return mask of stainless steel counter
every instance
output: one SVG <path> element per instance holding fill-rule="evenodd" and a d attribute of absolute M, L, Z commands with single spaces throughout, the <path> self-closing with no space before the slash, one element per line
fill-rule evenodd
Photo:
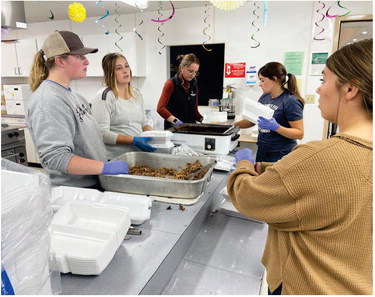
<path fill-rule="evenodd" d="M 142 229 L 142 235 L 128 235 L 110 263 L 100 276 L 84 276 L 69 274 L 62 275 L 62 295 L 82 295 L 113 294 L 120 295 L 161 294 L 166 286 L 173 273 L 180 263 L 206 220 L 212 211 L 216 210 L 224 198 L 220 193 L 221 189 L 225 186 L 227 173 L 214 171 L 211 179 L 205 188 L 204 194 L 194 205 L 186 206 L 183 212 L 178 205 L 159 202 L 153 202 L 150 219 L 138 227 Z M 172 207 L 169 211 L 168 206 Z M 259 263 L 260 259 L 256 259 Z"/>

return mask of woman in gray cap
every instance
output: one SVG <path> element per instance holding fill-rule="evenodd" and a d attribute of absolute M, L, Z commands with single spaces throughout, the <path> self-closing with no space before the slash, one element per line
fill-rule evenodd
<path fill-rule="evenodd" d="M 57 186 L 62 185 L 80 187 L 100 188 L 98 174 L 128 174 L 128 164 L 123 161 L 106 162 L 108 159 L 100 130 L 91 114 L 89 103 L 85 99 L 70 88 L 70 84 L 73 80 L 80 79 L 86 76 L 88 61 L 85 55 L 91 53 L 96 53 L 98 49 L 84 47 L 80 39 L 75 33 L 67 31 L 56 31 L 47 37 L 40 51 L 36 53 L 29 80 L 30 86 L 33 93 L 28 102 L 28 109 L 26 120 L 36 147 L 42 166 L 50 176 L 52 185 Z"/>

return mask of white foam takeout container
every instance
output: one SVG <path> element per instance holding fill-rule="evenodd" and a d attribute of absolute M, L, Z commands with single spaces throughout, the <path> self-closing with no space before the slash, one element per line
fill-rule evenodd
<path fill-rule="evenodd" d="M 245 99 L 244 103 L 243 112 L 243 116 L 247 119 L 253 123 L 257 124 L 257 120 L 259 116 L 261 116 L 267 119 L 273 118 L 274 110 L 267 106 L 253 100 L 249 99 Z"/>
<path fill-rule="evenodd" d="M 116 251 L 123 241 L 130 226 L 130 218 L 129 209 L 112 205 L 106 205 L 88 201 L 69 201 L 63 205 L 59 211 L 55 214 L 50 226 L 51 242 L 51 247 L 55 254 L 59 266 L 60 272 L 84 275 L 99 275 L 107 266 L 113 257 Z"/>
<path fill-rule="evenodd" d="M 57 187 L 53 187 L 51 191 L 51 201 L 53 210 L 56 211 L 60 209 L 64 204 L 70 201 L 89 201 L 103 204 L 129 208 L 129 212 L 131 220 L 131 224 L 138 225 L 149 219 L 151 214 L 152 199 L 144 195 L 137 195 L 133 194 L 112 192 L 106 191 L 103 193 L 98 190 L 64 186 L 59 186 Z"/>

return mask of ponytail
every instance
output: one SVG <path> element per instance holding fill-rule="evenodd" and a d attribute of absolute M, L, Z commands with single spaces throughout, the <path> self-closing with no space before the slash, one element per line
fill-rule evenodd
<path fill-rule="evenodd" d="M 302 104 L 305 104 L 305 101 L 300 94 L 298 88 L 297 84 L 297 80 L 294 74 L 288 73 L 287 74 L 288 79 L 287 82 L 287 88 L 298 100 L 302 102 Z"/>
<path fill-rule="evenodd" d="M 295 76 L 295 75 L 286 72 L 285 66 L 278 62 L 270 62 L 260 68 L 258 73 L 262 75 L 264 77 L 266 77 L 272 80 L 277 81 L 280 83 L 281 87 L 285 89 L 284 85 L 286 85 L 286 87 L 298 100 L 302 102 L 302 104 L 306 104 L 304 100 L 300 94 L 297 85 L 297 80 Z"/>
<path fill-rule="evenodd" d="M 35 91 L 39 86 L 42 82 L 42 81 L 46 79 L 49 73 L 49 69 L 54 65 L 54 57 L 50 58 L 46 60 L 44 58 L 44 53 L 41 49 L 35 54 L 29 78 L 29 83 L 31 91 Z"/>

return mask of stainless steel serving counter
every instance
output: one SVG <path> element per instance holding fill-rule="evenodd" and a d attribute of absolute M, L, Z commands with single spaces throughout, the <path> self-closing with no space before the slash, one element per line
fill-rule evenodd
<path fill-rule="evenodd" d="M 227 173 L 214 171 L 210 181 L 206 186 L 203 195 L 194 205 L 185 206 L 185 210 L 180 210 L 179 205 L 153 201 L 151 213 L 151 219 L 139 226 L 142 231 L 142 235 L 127 235 L 123 243 L 119 248 L 111 262 L 100 276 L 84 276 L 69 274 L 62 274 L 62 295 L 102 295 L 107 294 L 120 295 L 161 294 L 168 282 L 194 240 L 203 224 L 212 211 L 217 210 L 224 197 L 219 193 L 226 184 Z M 258 248 L 263 249 L 263 241 Z"/>

